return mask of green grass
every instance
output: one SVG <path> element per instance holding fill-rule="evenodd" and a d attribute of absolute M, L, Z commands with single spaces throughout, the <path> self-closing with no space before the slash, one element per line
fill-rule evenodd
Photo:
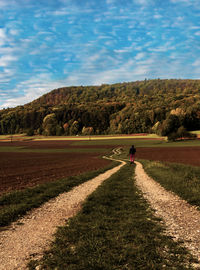
<path fill-rule="evenodd" d="M 198 131 L 191 131 L 192 134 L 196 134 L 199 135 L 200 134 L 200 130 L 196 130 Z"/>
<path fill-rule="evenodd" d="M 50 141 L 59 140 L 66 141 L 64 140 L 76 141 L 85 140 L 83 141 L 100 140 L 105 140 L 122 139 L 126 140 L 127 138 L 131 139 L 136 138 L 145 138 L 143 137 L 150 138 L 164 138 L 166 137 L 162 137 L 155 134 L 146 134 L 145 136 L 141 135 L 128 134 L 124 134 L 120 135 L 121 134 L 107 135 L 94 135 L 88 136 L 90 135 L 85 136 L 79 135 L 81 136 L 46 136 L 40 135 L 30 136 L 26 136 L 26 134 L 14 134 L 12 135 L 9 134 L 5 135 L 0 135 L 0 140 L 11 140 L 11 136 L 13 140 L 36 140 Z"/>
<path fill-rule="evenodd" d="M 89 145 L 87 146 L 94 145 L 110 145 L 117 146 L 115 145 L 124 146 L 129 146 L 133 144 L 134 144 L 141 147 L 151 147 L 159 145 L 159 146 L 164 144 L 166 143 L 162 140 L 154 140 L 134 139 L 130 139 L 126 138 L 128 139 L 122 139 L 108 140 L 90 141 L 84 141 L 74 142 L 73 145 L 79 145 L 77 146 L 85 145 Z"/>
<path fill-rule="evenodd" d="M 114 147 L 118 145 L 119 146 L 129 146 L 134 144 L 137 147 L 172 147 L 195 146 L 200 146 L 200 140 L 186 140 L 174 142 L 167 142 L 164 137 L 160 137 L 154 134 L 150 134 L 146 136 L 128 136 L 130 135 L 124 136 L 117 135 L 115 136 L 92 136 L 89 138 L 88 136 L 68 137 L 40 137 L 36 136 L 31 138 L 36 141 L 38 140 L 47 141 L 64 141 L 68 140 L 72 141 L 71 146 L 75 145 L 76 146 L 91 146 L 102 145 L 100 146 L 106 145 L 110 145 Z M 1 152 L 6 151 L 10 151 L 9 149 L 10 147 L 6 150 L 6 147 L 1 147 L 0 150 Z M 66 149 L 62 150 L 58 149 L 57 151 L 73 151 L 73 150 Z M 19 148 L 14 151 L 27 151 L 29 150 L 24 150 Z M 88 149 L 89 152 L 96 151 L 93 149 Z M 43 149 L 43 151 L 54 151 L 47 149 Z M 38 151 L 40 150 L 34 149 L 34 151 Z M 88 151 L 83 149 L 80 151 Z M 28 146 L 28 141 L 27 143 L 27 148 Z M 13 149 L 15 149 L 14 146 Z"/>
<path fill-rule="evenodd" d="M 39 207 L 40 205 L 48 200 L 57 196 L 61 193 L 66 192 L 70 190 L 74 187 L 96 176 L 110 168 L 114 167 L 119 163 L 113 162 L 112 164 L 102 169 L 77 176 L 75 176 L 48 183 L 42 184 L 35 187 L 26 189 L 21 191 L 15 191 L 4 195 L 0 197 L 0 227 L 9 225 L 12 222 L 16 220 L 21 216 L 25 214 L 33 208 Z"/>
<path fill-rule="evenodd" d="M 126 140 L 128 137 L 128 139 L 139 138 L 145 138 L 143 137 L 150 138 L 161 138 L 165 139 L 166 137 L 161 136 L 154 134 L 139 135 L 129 134 L 115 134 L 111 135 L 89 135 L 85 136 L 81 135 L 77 136 L 40 136 L 33 136 L 32 138 L 36 140 L 60 140 L 72 140 L 76 141 L 83 140 L 89 141 L 94 140 L 109 140 L 118 139 L 122 139 Z"/>
<path fill-rule="evenodd" d="M 50 250 L 46 252 L 43 258 L 39 261 L 31 261 L 29 264 L 29 269 L 36 269 L 37 265 L 41 265 L 39 269 L 55 269 L 59 270 L 63 269 L 74 270 L 128 270 L 141 269 L 145 270 L 160 269 L 178 269 L 182 270 L 187 269 L 192 269 L 191 264 L 193 260 L 190 254 L 184 249 L 163 233 L 164 229 L 160 224 L 158 219 L 153 215 L 152 211 L 134 184 L 134 167 L 126 165 L 117 173 L 106 181 L 91 195 L 88 198 L 79 214 L 73 218 L 69 220 L 66 226 L 59 228 L 55 236 L 55 240 L 52 244 Z"/>
<path fill-rule="evenodd" d="M 157 161 L 153 161 L 141 160 L 142 163 L 146 172 L 155 180 L 161 184 L 165 189 L 172 191 L 191 204 L 200 207 L 200 168 L 187 165 L 168 163 L 162 163 Z"/>
<path fill-rule="evenodd" d="M 115 145 L 122 146 L 129 146 L 134 145 L 137 147 L 178 147 L 195 146 L 199 146 L 200 148 L 200 140 L 189 140 L 173 142 L 167 142 L 161 139 L 162 140 L 154 140 L 148 139 L 150 140 L 140 139 L 114 139 L 116 140 L 89 141 L 85 141 L 73 142 L 73 145 L 80 145 L 78 146 L 85 145 L 89 145 L 87 146 L 94 145 L 110 145 L 117 146 Z"/>

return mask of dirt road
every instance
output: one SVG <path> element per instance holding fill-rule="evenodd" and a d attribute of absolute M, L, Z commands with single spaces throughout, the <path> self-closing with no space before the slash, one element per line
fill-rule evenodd
<path fill-rule="evenodd" d="M 0 232 L 0 269 L 5 270 L 21 270 L 26 269 L 26 265 L 30 258 L 40 258 L 44 250 L 49 247 L 49 243 L 53 240 L 53 236 L 58 226 L 64 225 L 67 220 L 78 212 L 82 203 L 86 198 L 90 194 L 104 181 L 123 166 L 124 162 L 122 164 L 75 188 L 70 192 L 62 194 L 56 198 L 46 203 L 41 207 L 34 210 L 28 215 L 14 223 L 9 230 Z M 167 227 L 167 234 L 171 235 L 176 240 L 182 240 L 185 246 L 190 250 L 193 255 L 197 256 L 200 262 L 200 212 L 179 197 L 167 191 L 145 173 L 141 164 L 136 161 L 136 184 L 150 204 L 152 208 L 156 210 L 156 214 L 163 219 Z"/>
<path fill-rule="evenodd" d="M 151 178 L 147 176 L 142 166 L 139 162 L 136 162 L 136 168 L 135 173 L 136 183 L 139 188 L 142 192 L 144 196 L 149 202 L 151 207 L 156 210 L 156 215 L 162 218 L 167 227 L 167 234 L 171 235 L 175 240 L 180 240 L 184 242 L 185 247 L 189 249 L 191 253 L 197 257 L 200 262 L 200 212 L 193 206 L 192 206 L 185 201 L 181 199 L 176 195 L 172 193 L 167 191 Z M 197 266 L 200 267 L 200 263 Z"/>
<path fill-rule="evenodd" d="M 67 193 L 64 193 L 54 199 L 49 201 L 39 208 L 34 210 L 28 215 L 12 224 L 12 226 L 9 230 L 0 232 L 0 270 L 21 270 L 26 269 L 26 265 L 30 258 L 39 258 L 47 247 L 48 248 L 49 244 L 53 239 L 53 235 L 56 231 L 57 227 L 64 225 L 67 220 L 78 212 L 81 207 L 82 202 L 105 180 L 120 169 L 126 162 L 123 162 L 116 167 L 101 174 L 93 179 L 86 182 Z"/>

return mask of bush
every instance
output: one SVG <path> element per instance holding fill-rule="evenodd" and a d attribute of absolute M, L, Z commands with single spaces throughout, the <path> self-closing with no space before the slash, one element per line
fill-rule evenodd
<path fill-rule="evenodd" d="M 27 130 L 26 135 L 29 136 L 33 136 L 34 134 L 34 130 L 31 128 Z"/>
<path fill-rule="evenodd" d="M 182 126 L 181 127 L 180 126 L 176 132 L 169 133 L 168 136 L 167 135 L 169 141 L 173 141 L 187 139 L 194 139 L 198 136 L 195 134 L 193 134 L 188 131 Z"/>

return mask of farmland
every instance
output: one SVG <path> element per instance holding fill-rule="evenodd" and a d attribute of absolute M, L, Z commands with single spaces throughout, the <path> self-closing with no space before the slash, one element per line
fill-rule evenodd
<path fill-rule="evenodd" d="M 49 141 L 39 142 L 40 141 L 34 142 L 14 142 L 13 143 L 7 142 L 0 143 L 0 168 L 1 172 L 0 177 L 0 193 L 2 193 L 18 189 L 22 189 L 44 183 L 68 177 L 74 175 L 78 175 L 82 173 L 99 169 L 107 165 L 111 162 L 102 158 L 99 156 L 110 150 L 111 146 L 99 149 L 92 146 L 88 148 L 83 147 L 71 146 L 69 142 L 53 142 Z"/>
<path fill-rule="evenodd" d="M 29 210 L 36 207 L 61 193 L 70 191 L 74 187 L 94 177 L 94 170 L 97 175 L 107 168 L 115 165 L 106 159 L 102 159 L 102 155 L 110 155 L 113 148 L 120 147 L 122 151 L 120 158 L 128 160 L 128 152 L 130 145 L 134 144 L 137 149 L 137 159 L 143 162 L 145 168 L 158 182 L 161 177 L 166 183 L 166 188 L 170 190 L 173 180 L 176 179 L 178 189 L 181 193 L 185 192 L 182 197 L 194 204 L 199 206 L 199 191 L 196 187 L 199 173 L 199 158 L 200 144 L 199 140 L 172 143 L 166 142 L 164 138 L 143 136 L 93 137 L 82 138 L 77 137 L 58 140 L 46 138 L 23 140 L 5 140 L 0 143 L 0 153 L 1 183 L 2 193 L 7 193 L 0 196 L 1 206 L 0 214 L 1 226 L 9 225 L 11 221 L 17 220 L 19 216 L 23 215 Z M 138 190 L 133 191 L 134 175 L 134 167 L 127 165 L 118 175 L 106 193 L 104 189 L 107 184 L 103 184 L 102 193 L 97 189 L 95 195 L 88 200 L 92 203 L 91 209 L 87 207 L 88 201 L 86 201 L 83 211 L 69 228 L 73 230 L 77 226 L 78 230 L 83 227 L 83 234 L 86 239 L 81 243 L 78 252 L 82 261 L 86 256 L 84 247 L 88 242 L 88 249 L 94 251 L 91 255 L 91 261 L 84 261 L 89 270 L 99 262 L 99 268 L 103 263 L 106 270 L 109 265 L 111 270 L 114 264 L 118 267 L 135 265 L 145 269 L 155 269 L 167 264 L 170 268 L 175 265 L 185 270 L 184 266 L 193 261 L 186 251 L 181 249 L 168 238 L 163 235 L 159 222 L 153 216 L 149 217 L 149 208 L 140 195 L 138 199 Z M 68 256 L 63 262 L 63 245 L 57 238 L 58 246 L 53 253 L 61 252 L 61 256 L 53 266 L 49 256 L 45 257 L 43 263 L 51 268 L 57 265 L 70 265 L 70 258 L 77 261 L 77 257 Z M 107 262 L 106 251 L 102 262 L 98 261 L 103 251 L 107 249 L 110 255 Z M 170 246 L 170 254 L 175 254 L 168 259 L 164 248 Z M 99 249 L 93 248 L 94 230 L 96 230 L 95 242 Z M 160 169 L 165 169 L 166 175 L 165 180 L 160 173 Z M 71 230 L 67 236 L 62 232 L 60 237 L 65 239 L 71 235 Z M 72 236 L 79 246 L 77 232 Z M 129 220 L 124 215 L 131 216 L 133 212 L 137 215 Z M 124 201 L 125 205 L 119 209 L 119 201 Z M 107 242 L 104 241 L 104 227 L 106 227 L 106 236 Z M 179 178 L 175 178 L 177 168 L 180 173 Z M 163 247 L 158 250 L 159 243 L 163 241 Z M 97 217 L 101 211 L 98 207 L 103 210 L 101 218 Z M 180 260 L 176 261 L 177 254 L 181 254 Z M 149 226 L 153 226 L 150 235 L 148 231 Z M 30 265 L 30 269 L 34 269 L 34 261 Z M 188 187 L 188 172 L 190 177 L 190 184 Z M 148 260 L 144 259 L 149 255 L 151 249 L 151 254 Z M 84 221 L 82 214 L 86 215 L 86 221 Z M 131 250 L 134 241 L 135 250 Z M 174 169 L 167 164 L 174 164 Z M 119 228 L 123 227 L 121 236 Z M 168 174 L 171 182 L 167 182 Z M 154 224 L 150 224 L 148 220 L 152 220 Z M 91 236 L 89 228 L 93 228 Z M 158 260 L 153 256 L 156 252 Z M 98 237 L 103 233 L 102 240 Z M 189 167 L 183 164 L 194 165 Z M 118 257 L 123 255 L 119 262 Z M 118 218 L 116 222 L 115 211 Z M 91 224 L 87 223 L 89 217 Z M 120 248 L 115 249 L 119 243 Z M 183 163 L 177 167 L 177 163 Z M 143 212 L 144 206 L 147 210 Z M 167 165 L 162 165 L 161 161 Z M 18 192 L 8 192 L 18 190 Z M 104 222 L 108 219 L 108 224 Z M 95 215 L 97 209 L 98 215 Z M 155 169 L 156 173 L 151 170 Z M 93 198 L 97 195 L 97 199 Z"/>
<path fill-rule="evenodd" d="M 0 194 L 33 186 L 43 183 L 49 182 L 90 171 L 93 171 L 105 167 L 111 162 L 100 157 L 106 154 L 110 154 L 112 149 L 116 147 L 121 147 L 123 151 L 122 157 L 127 159 L 128 149 L 130 145 L 134 144 L 137 149 L 137 159 L 155 160 L 179 163 L 188 164 L 196 166 L 200 166 L 200 140 L 172 143 L 167 143 L 163 138 L 143 136 L 138 135 L 132 138 L 130 136 L 100 137 L 83 138 L 79 137 L 70 138 L 66 137 L 61 140 L 50 139 L 26 140 L 13 140 L 12 142 L 9 140 L 0 141 Z"/>
<path fill-rule="evenodd" d="M 167 162 L 178 163 L 186 164 L 196 166 L 200 166 L 200 147 L 166 147 L 160 148 L 162 147 L 158 147 L 156 148 L 139 148 L 138 150 L 137 157 L 141 159 L 142 159 Z"/>

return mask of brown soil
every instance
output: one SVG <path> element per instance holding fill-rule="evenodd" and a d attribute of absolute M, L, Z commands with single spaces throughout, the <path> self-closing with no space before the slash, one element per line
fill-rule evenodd
<path fill-rule="evenodd" d="M 48 249 L 50 243 L 53 239 L 53 236 L 57 229 L 57 226 L 65 225 L 67 220 L 79 211 L 83 202 L 100 184 L 123 166 L 124 162 L 120 165 L 103 173 L 92 179 L 76 187 L 69 192 L 64 193 L 42 205 L 41 207 L 33 210 L 27 215 L 13 224 L 9 230 L 0 232 L 0 270 L 19 270 L 27 269 L 26 264 L 31 258 L 38 259 L 41 257 L 45 249 Z M 36 268 L 40 270 L 40 267 Z"/>
<path fill-rule="evenodd" d="M 200 147 L 157 147 L 153 148 L 137 148 L 136 158 L 141 159 L 145 159 L 159 161 L 167 162 L 180 163 L 197 166 L 200 166 Z"/>
<path fill-rule="evenodd" d="M 37 185 L 38 184 L 53 181 L 67 177 L 73 175 L 77 175 L 89 171 L 95 170 L 103 167 L 109 164 L 111 162 L 109 160 L 101 159 L 98 153 L 38 153 L 6 152 L 0 154 L 0 194 L 14 190 L 18 190 Z"/>
<path fill-rule="evenodd" d="M 111 145 L 88 145 L 74 145 L 75 141 L 27 141 L 14 141 L 11 143 L 10 141 L 6 142 L 4 142 L 0 141 L 0 147 L 22 147 L 26 149 L 65 149 L 84 148 L 102 148 L 111 149 L 114 147 Z"/>

